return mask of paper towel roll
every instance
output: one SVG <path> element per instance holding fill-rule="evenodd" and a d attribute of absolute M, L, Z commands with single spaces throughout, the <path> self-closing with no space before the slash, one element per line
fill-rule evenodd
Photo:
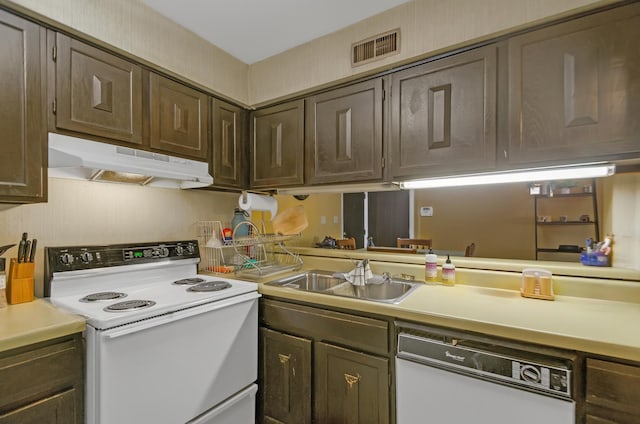
<path fill-rule="evenodd" d="M 271 220 L 275 217 L 277 210 L 277 200 L 272 196 L 261 195 L 252 193 L 240 194 L 238 202 L 240 208 L 247 211 L 267 211 L 271 213 Z"/>

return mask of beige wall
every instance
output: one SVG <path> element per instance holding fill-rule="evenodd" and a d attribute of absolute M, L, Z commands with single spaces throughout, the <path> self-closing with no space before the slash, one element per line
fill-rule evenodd
<path fill-rule="evenodd" d="M 248 66 L 220 49 L 154 11 L 138 0 L 0 0 L 0 4 L 4 4 L 14 8 L 23 8 L 41 15 L 125 51 L 203 86 L 215 92 L 244 104 L 248 104 L 247 82 L 248 78 Z"/>
<path fill-rule="evenodd" d="M 515 28 L 529 25 L 549 17 L 573 13 L 578 10 L 592 8 L 615 1 L 608 0 L 414 0 L 383 13 L 362 21 L 345 29 L 317 39 L 251 65 L 249 72 L 249 100 L 252 105 L 264 103 L 278 98 L 376 71 L 390 68 L 399 62 L 407 62 L 448 50 L 453 46 L 468 44 L 472 40 L 485 39 L 489 35 L 507 32 Z M 350 59 L 350 44 L 399 27 L 401 34 L 400 54 L 372 64 L 351 68 Z"/>
<path fill-rule="evenodd" d="M 464 250 L 466 246 L 472 242 L 476 244 L 475 256 L 484 257 L 534 259 L 533 199 L 528 193 L 527 184 L 499 184 L 501 185 L 415 190 L 415 238 L 432 238 L 434 250 Z M 419 217 L 420 206 L 431 206 L 435 209 L 433 217 Z"/>
<path fill-rule="evenodd" d="M 36 261 L 36 286 L 39 294 L 41 289 L 43 266 L 43 247 L 54 246 L 176 240 L 197 238 L 199 229 L 197 221 L 231 219 L 238 198 L 237 194 L 221 193 L 203 190 L 179 190 L 49 178 L 49 199 L 47 203 L 20 205 L 0 205 L 0 245 L 17 243 L 23 232 L 28 232 L 30 238 L 38 238 Z M 4 258 L 16 257 L 17 246 L 5 253 Z"/>

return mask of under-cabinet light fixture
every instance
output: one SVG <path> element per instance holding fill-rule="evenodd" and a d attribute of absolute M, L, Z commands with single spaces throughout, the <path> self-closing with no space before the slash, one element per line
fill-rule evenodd
<path fill-rule="evenodd" d="M 506 183 L 543 181 L 571 179 L 594 178 L 612 176 L 615 172 L 615 165 L 607 163 L 589 163 L 586 164 L 516 170 L 511 171 L 473 174 L 439 178 L 424 179 L 401 182 L 399 186 L 403 189 L 415 189 L 449 187 Z"/>

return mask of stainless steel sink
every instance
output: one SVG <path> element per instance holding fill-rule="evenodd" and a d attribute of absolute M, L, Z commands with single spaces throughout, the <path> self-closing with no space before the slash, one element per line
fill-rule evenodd
<path fill-rule="evenodd" d="M 343 278 L 335 276 L 333 272 L 322 270 L 311 270 L 265 284 L 267 285 L 285 287 L 301 290 L 332 295 L 368 300 L 387 303 L 398 303 L 418 287 L 420 283 L 397 279 L 385 280 L 380 278 L 376 279 L 371 283 L 363 286 L 355 286 Z"/>
<path fill-rule="evenodd" d="M 334 277 L 331 271 L 313 270 L 305 272 L 279 280 L 267 283 L 269 285 L 288 287 L 306 291 L 321 292 L 330 289 L 344 283 L 346 281 L 340 278 Z"/>

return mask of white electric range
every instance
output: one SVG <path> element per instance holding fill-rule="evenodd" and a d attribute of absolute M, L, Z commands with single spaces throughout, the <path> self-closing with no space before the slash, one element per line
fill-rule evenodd
<path fill-rule="evenodd" d="M 101 246 L 46 247 L 45 294 L 54 305 L 87 317 L 86 343 L 87 353 L 85 407 L 87 424 L 161 423 L 224 424 L 254 423 L 255 418 L 255 401 L 257 370 L 257 312 L 259 295 L 255 283 L 197 274 L 199 252 L 197 240 L 125 244 Z"/>

